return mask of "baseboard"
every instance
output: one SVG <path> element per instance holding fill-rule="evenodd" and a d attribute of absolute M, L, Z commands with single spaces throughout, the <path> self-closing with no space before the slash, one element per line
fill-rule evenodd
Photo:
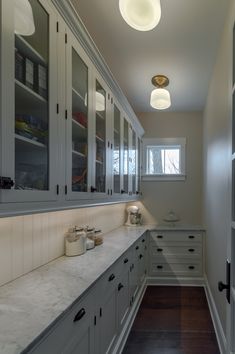
<path fill-rule="evenodd" d="M 121 354 L 124 348 L 127 339 L 136 316 L 143 297 L 146 289 L 146 278 L 145 280 L 140 288 L 130 311 L 128 317 L 124 326 L 123 327 L 112 352 L 112 354 Z"/>
<path fill-rule="evenodd" d="M 219 316 L 214 300 L 208 281 L 206 275 L 205 278 L 205 290 L 208 304 L 210 312 L 214 327 L 220 351 L 221 354 L 226 354 L 227 343 L 226 339 L 221 322 Z"/>
<path fill-rule="evenodd" d="M 157 285 L 176 286 L 205 286 L 205 283 L 204 278 L 196 278 L 190 277 L 186 278 L 166 277 L 165 278 L 161 277 L 148 277 L 146 280 L 147 285 Z"/>

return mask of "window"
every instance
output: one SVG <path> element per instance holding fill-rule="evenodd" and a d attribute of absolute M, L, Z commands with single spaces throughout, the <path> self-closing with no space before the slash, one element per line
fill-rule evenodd
<path fill-rule="evenodd" d="M 143 180 L 181 180 L 185 179 L 185 152 L 186 138 L 169 138 L 149 139 L 145 138 L 147 139 L 143 139 L 143 145 L 144 151 L 143 155 L 144 159 L 144 169 Z"/>

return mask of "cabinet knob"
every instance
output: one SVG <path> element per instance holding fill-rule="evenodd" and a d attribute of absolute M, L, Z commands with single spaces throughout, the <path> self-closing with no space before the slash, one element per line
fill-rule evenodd
<path fill-rule="evenodd" d="M 121 191 L 121 195 L 122 194 L 126 193 L 126 191 L 122 189 Z"/>
<path fill-rule="evenodd" d="M 119 283 L 118 286 L 118 291 L 119 291 L 125 286 L 121 283 Z"/>
<path fill-rule="evenodd" d="M 112 273 L 109 277 L 108 281 L 110 282 L 114 280 L 115 279 L 115 275 Z"/>
<path fill-rule="evenodd" d="M 162 239 L 164 237 L 161 235 L 157 235 L 157 238 Z"/>
<path fill-rule="evenodd" d="M 129 259 L 128 261 L 128 258 L 125 258 L 124 260 L 124 264 L 128 263 Z"/>
<path fill-rule="evenodd" d="M 14 185 L 14 181 L 9 177 L 4 177 L 0 176 L 0 189 L 11 189 Z"/>
<path fill-rule="evenodd" d="M 145 239 L 142 239 L 142 243 L 146 242 L 145 241 Z"/>
<path fill-rule="evenodd" d="M 73 321 L 74 322 L 80 321 L 84 316 L 86 313 L 85 309 L 83 308 L 80 310 L 79 310 L 75 317 Z"/>
<path fill-rule="evenodd" d="M 91 192 L 93 193 L 97 191 L 97 188 L 92 186 L 91 186 Z"/>
<path fill-rule="evenodd" d="M 142 259 L 143 257 L 143 255 L 141 253 L 139 256 L 139 259 Z"/>
<path fill-rule="evenodd" d="M 158 247 L 157 252 L 162 252 L 164 250 L 160 248 L 159 249 Z"/>
<path fill-rule="evenodd" d="M 135 249 L 138 250 L 139 250 L 139 246 L 136 246 Z"/>

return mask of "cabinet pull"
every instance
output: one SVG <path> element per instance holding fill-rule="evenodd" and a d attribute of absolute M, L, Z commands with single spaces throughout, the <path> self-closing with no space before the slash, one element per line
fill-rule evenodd
<path fill-rule="evenodd" d="M 80 321 L 84 316 L 86 313 L 85 309 L 83 308 L 80 310 L 79 311 L 76 315 L 73 321 L 74 322 Z"/>
<path fill-rule="evenodd" d="M 196 269 L 194 268 L 196 267 L 192 266 L 187 267 L 191 270 Z"/>
<path fill-rule="evenodd" d="M 164 237 L 161 235 L 157 235 L 157 238 L 162 239 Z"/>
<path fill-rule="evenodd" d="M 92 186 L 91 187 L 91 193 L 93 193 L 97 191 L 97 188 L 96 188 Z"/>
<path fill-rule="evenodd" d="M 122 189 L 121 191 L 121 195 L 122 194 L 126 193 L 126 191 Z"/>
<path fill-rule="evenodd" d="M 121 283 L 119 283 L 118 286 L 118 291 L 119 291 L 125 286 Z"/>
<path fill-rule="evenodd" d="M 143 255 L 141 253 L 139 256 L 139 259 L 142 259 L 143 257 Z"/>
<path fill-rule="evenodd" d="M 196 237 L 193 235 L 189 235 L 188 238 L 190 239 L 194 239 Z"/>
<path fill-rule="evenodd" d="M 128 263 L 129 259 L 128 261 L 128 258 L 125 258 L 124 260 L 124 264 Z"/>
<path fill-rule="evenodd" d="M 146 242 L 145 241 L 145 239 L 142 239 L 142 243 Z"/>
<path fill-rule="evenodd" d="M 139 246 L 136 246 L 135 249 L 138 250 L 139 250 Z"/>
<path fill-rule="evenodd" d="M 114 280 L 115 279 L 115 275 L 112 273 L 109 277 L 108 281 L 110 282 Z"/>
<path fill-rule="evenodd" d="M 100 308 L 100 317 L 102 317 L 102 308 Z"/>
<path fill-rule="evenodd" d="M 192 253 L 195 252 L 195 249 L 188 249 L 188 251 Z"/>
<path fill-rule="evenodd" d="M 163 266 L 162 265 L 158 265 L 157 268 L 158 269 L 163 269 Z"/>
<path fill-rule="evenodd" d="M 162 252 L 164 250 L 160 248 L 159 249 L 158 247 L 157 252 Z"/>
<path fill-rule="evenodd" d="M 14 181 L 9 177 L 4 177 L 0 176 L 0 189 L 11 189 L 14 185 Z"/>

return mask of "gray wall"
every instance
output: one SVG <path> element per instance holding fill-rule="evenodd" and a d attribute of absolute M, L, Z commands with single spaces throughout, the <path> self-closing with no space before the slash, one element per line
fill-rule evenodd
<path fill-rule="evenodd" d="M 144 205 L 158 223 L 162 223 L 162 219 L 171 208 L 179 215 L 182 224 L 201 224 L 202 210 L 201 211 L 202 199 L 202 113 L 198 112 L 181 113 L 167 112 L 155 112 L 153 113 L 143 113 L 137 114 L 145 131 L 144 137 L 156 137 L 161 138 L 182 137 L 186 137 L 186 174 L 187 176 L 185 181 L 154 181 L 142 182 L 143 202 Z"/>
<path fill-rule="evenodd" d="M 229 228 L 230 216 L 231 160 L 231 103 L 232 71 L 232 29 L 234 21 L 234 15 L 235 11 L 234 0 L 232 0 L 230 9 L 221 41 L 214 70 L 209 89 L 206 106 L 204 114 L 203 138 L 204 152 L 204 181 L 203 185 L 204 193 L 204 222 L 207 230 L 206 255 L 206 272 L 210 288 L 217 308 L 224 332 L 226 333 L 226 307 L 225 294 L 217 292 L 217 284 L 219 280 L 225 281 L 225 265 L 227 254 L 227 246 L 229 250 L 230 226 Z"/>

